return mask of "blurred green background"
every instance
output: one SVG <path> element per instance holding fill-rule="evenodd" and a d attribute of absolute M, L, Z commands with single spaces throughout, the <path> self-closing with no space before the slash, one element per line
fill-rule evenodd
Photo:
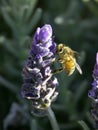
<path fill-rule="evenodd" d="M 90 112 L 91 107 L 90 105 L 90 101 L 88 98 L 88 92 L 91 88 L 91 82 L 93 81 L 92 76 L 93 67 L 95 63 L 95 57 L 98 47 L 98 0 L 0 0 L 0 130 L 47 130 L 52 130 L 51 125 L 47 117 L 39 117 L 31 116 L 30 112 L 31 106 L 28 101 L 25 101 L 21 96 L 21 87 L 23 82 L 21 73 L 24 62 L 26 61 L 29 54 L 29 50 L 32 42 L 34 33 L 37 27 L 40 26 L 40 27 L 47 23 L 47 24 L 51 24 L 54 32 L 55 40 L 58 43 L 62 42 L 69 46 L 80 53 L 80 57 L 79 57 L 78 61 L 83 71 L 83 75 L 82 76 L 76 71 L 73 75 L 69 77 L 63 72 L 57 75 L 59 82 L 59 95 L 56 101 L 52 104 L 52 108 L 55 114 L 58 123 L 61 130 L 93 130 L 93 121 Z"/>

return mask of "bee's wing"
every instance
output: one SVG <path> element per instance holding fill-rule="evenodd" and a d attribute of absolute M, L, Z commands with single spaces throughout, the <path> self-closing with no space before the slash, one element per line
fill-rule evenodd
<path fill-rule="evenodd" d="M 80 53 L 76 52 L 78 51 L 73 51 L 73 54 L 75 58 L 79 57 L 80 59 Z"/>
<path fill-rule="evenodd" d="M 81 75 L 82 73 L 82 71 L 78 63 L 76 63 L 76 68 Z"/>

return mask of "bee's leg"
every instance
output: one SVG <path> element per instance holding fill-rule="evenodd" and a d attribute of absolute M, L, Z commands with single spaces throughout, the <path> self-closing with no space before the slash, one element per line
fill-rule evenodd
<path fill-rule="evenodd" d="M 58 62 L 63 64 L 65 61 L 59 58 L 57 60 Z"/>
<path fill-rule="evenodd" d="M 58 62 L 62 64 L 66 61 L 61 60 L 57 60 L 60 61 Z"/>
<path fill-rule="evenodd" d="M 52 73 L 53 74 L 59 73 L 63 71 L 65 69 L 63 68 L 60 68 L 53 70 Z"/>
<path fill-rule="evenodd" d="M 66 61 L 64 61 L 59 58 L 58 60 L 57 58 L 53 61 L 55 62 L 64 63 Z"/>

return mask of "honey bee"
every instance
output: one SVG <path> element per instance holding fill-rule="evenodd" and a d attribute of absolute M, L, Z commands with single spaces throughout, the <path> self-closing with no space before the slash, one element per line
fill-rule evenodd
<path fill-rule="evenodd" d="M 82 71 L 80 67 L 76 61 L 76 57 L 75 59 L 76 54 L 79 54 L 73 50 L 69 47 L 61 43 L 57 46 L 57 53 L 59 57 L 58 61 L 59 61 L 60 64 L 61 62 L 62 67 L 56 70 L 56 73 L 60 72 L 64 70 L 66 71 L 68 75 L 72 75 L 76 68 L 81 75 L 82 73 Z"/>

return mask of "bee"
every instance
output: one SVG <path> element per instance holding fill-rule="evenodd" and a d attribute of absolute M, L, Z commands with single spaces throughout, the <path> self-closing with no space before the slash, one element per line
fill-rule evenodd
<path fill-rule="evenodd" d="M 61 43 L 57 46 L 57 54 L 59 57 L 58 61 L 59 61 L 60 64 L 61 62 L 62 67 L 58 69 L 55 71 L 56 73 L 60 72 L 64 70 L 66 71 L 68 75 L 72 75 L 76 68 L 81 75 L 82 73 L 82 71 L 79 65 L 76 61 L 76 57 L 75 59 L 76 54 L 79 54 L 77 52 L 73 50 L 69 47 Z"/>

